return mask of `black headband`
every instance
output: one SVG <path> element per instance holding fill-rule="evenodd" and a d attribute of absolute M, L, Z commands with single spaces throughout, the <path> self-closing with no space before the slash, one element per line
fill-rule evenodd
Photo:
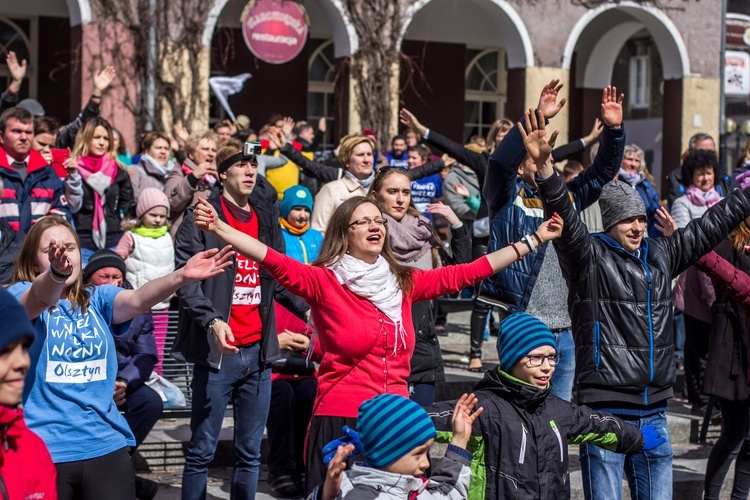
<path fill-rule="evenodd" d="M 233 165 L 241 161 L 255 161 L 257 164 L 257 158 L 249 157 L 245 156 L 241 150 L 240 152 L 226 159 L 218 166 L 217 173 L 222 173 L 229 169 Z"/>

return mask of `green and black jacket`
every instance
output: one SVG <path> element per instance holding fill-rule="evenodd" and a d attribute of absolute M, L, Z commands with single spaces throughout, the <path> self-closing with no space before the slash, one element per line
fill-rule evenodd
<path fill-rule="evenodd" d="M 549 389 L 541 390 L 512 377 L 498 368 L 486 372 L 484 379 L 475 386 L 474 392 L 484 410 L 474 424 L 472 437 L 467 448 L 474 456 L 471 466 L 472 475 L 468 499 L 472 500 L 495 499 L 570 499 L 568 450 L 566 445 L 587 443 L 594 444 L 618 453 L 635 453 L 643 447 L 640 429 L 609 414 L 567 402 L 551 394 Z M 455 401 L 435 403 L 428 411 L 438 431 L 438 441 L 449 441 L 452 433 L 451 422 Z"/>

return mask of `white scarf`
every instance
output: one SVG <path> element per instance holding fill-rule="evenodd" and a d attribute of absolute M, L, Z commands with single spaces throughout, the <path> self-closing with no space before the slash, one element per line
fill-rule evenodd
<path fill-rule="evenodd" d="M 369 301 L 392 321 L 395 327 L 394 349 L 393 354 L 397 352 L 399 346 L 406 348 L 406 333 L 402 320 L 402 309 L 403 295 L 395 275 L 391 272 L 388 262 L 380 255 L 374 264 L 369 264 L 346 253 L 343 258 L 328 267 L 333 271 L 339 282 L 353 293 Z"/>

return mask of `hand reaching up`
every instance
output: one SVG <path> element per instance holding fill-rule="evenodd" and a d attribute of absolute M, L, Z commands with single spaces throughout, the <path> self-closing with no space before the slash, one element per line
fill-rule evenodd
<path fill-rule="evenodd" d="M 415 115 L 405 108 L 402 108 L 399 114 L 400 122 L 405 125 L 409 128 L 417 132 L 422 136 L 427 130 L 427 128 L 421 124 L 418 120 Z"/>
<path fill-rule="evenodd" d="M 9 51 L 6 57 L 6 64 L 10 73 L 11 78 L 12 82 L 16 82 L 20 85 L 21 82 L 25 76 L 27 67 L 27 61 L 23 59 L 19 65 L 18 61 L 17 56 L 14 51 Z"/>
<path fill-rule="evenodd" d="M 675 222 L 669 213 L 666 207 L 660 207 L 655 214 L 656 224 L 653 226 L 658 230 L 665 236 L 669 236 L 677 230 L 677 226 Z"/>
<path fill-rule="evenodd" d="M 544 221 L 538 228 L 535 233 L 540 239 L 542 244 L 558 238 L 562 235 L 563 224 L 564 225 L 562 218 L 556 213 L 551 218 Z"/>
<path fill-rule="evenodd" d="M 553 132 L 551 137 L 547 136 L 544 117 L 542 111 L 529 109 L 525 116 L 525 129 L 522 123 L 518 124 L 524 144 L 531 159 L 539 167 L 545 164 L 551 153 L 558 135 L 557 131 Z"/>
<path fill-rule="evenodd" d="M 351 455 L 354 450 L 354 444 L 349 444 L 338 446 L 337 450 L 330 462 L 328 466 L 324 484 L 322 489 L 321 500 L 335 500 L 340 490 L 344 472 L 346 468 L 346 459 Z"/>
<path fill-rule="evenodd" d="M 468 441 L 471 436 L 473 423 L 479 416 L 483 412 L 483 408 L 478 408 L 473 412 L 478 400 L 473 393 L 471 395 L 463 394 L 455 405 L 452 420 L 453 436 L 451 440 L 451 444 L 466 449 Z"/>
<path fill-rule="evenodd" d="M 621 126 L 623 118 L 623 110 L 622 105 L 624 98 L 624 94 L 617 95 L 617 89 L 613 86 L 608 86 L 603 91 L 602 96 L 601 109 L 602 119 L 606 126 L 611 127 Z"/>
<path fill-rule="evenodd" d="M 116 75 L 116 72 L 113 66 L 106 66 L 103 70 L 94 76 L 93 81 L 93 93 L 99 96 L 110 86 Z"/>
<path fill-rule="evenodd" d="M 279 149 L 283 148 L 287 143 L 285 135 L 282 130 L 274 126 L 270 126 L 267 134 L 270 142 L 273 143 L 276 148 Z"/>
<path fill-rule="evenodd" d="M 537 109 L 542 112 L 543 118 L 550 119 L 554 117 L 563 107 L 567 100 L 563 97 L 558 103 L 557 99 L 558 95 L 564 84 L 559 83 L 559 79 L 553 79 L 546 85 L 542 89 Z"/>

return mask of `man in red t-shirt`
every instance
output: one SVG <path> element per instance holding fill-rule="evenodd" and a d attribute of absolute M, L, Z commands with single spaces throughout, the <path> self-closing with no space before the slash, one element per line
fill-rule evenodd
<path fill-rule="evenodd" d="M 183 287 L 178 293 L 180 300 L 178 335 L 172 353 L 179 359 L 195 363 L 194 372 L 191 423 L 192 434 L 184 467 L 182 489 L 182 499 L 204 499 L 206 495 L 208 464 L 213 459 L 226 407 L 232 394 L 235 420 L 235 467 L 231 489 L 232 498 L 254 498 L 257 486 L 261 442 L 270 403 L 270 363 L 279 357 L 273 302 L 277 300 L 295 314 L 304 318 L 308 305 L 283 289 L 255 262 L 237 253 L 233 265 L 219 276 Z M 254 237 L 280 251 L 285 251 L 275 203 L 277 193 L 257 171 L 257 157 L 261 147 L 255 143 L 229 141 L 216 153 L 221 193 L 215 192 L 209 199 L 219 217 L 233 227 Z M 221 248 L 225 245 L 214 236 L 197 230 L 194 225 L 193 212 L 189 210 L 175 237 L 176 265 L 181 266 L 193 255 L 211 248 Z"/>

